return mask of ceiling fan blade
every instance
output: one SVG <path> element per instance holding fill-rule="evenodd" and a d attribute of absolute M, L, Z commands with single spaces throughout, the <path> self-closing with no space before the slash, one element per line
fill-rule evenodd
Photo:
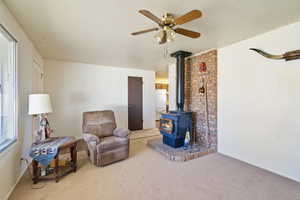
<path fill-rule="evenodd" d="M 199 10 L 193 10 L 180 17 L 176 19 L 175 18 L 175 23 L 176 25 L 180 25 L 188 22 L 201 17 L 202 15 L 201 11 Z"/>
<path fill-rule="evenodd" d="M 139 10 L 140 13 L 150 19 L 157 23 L 157 24 L 162 25 L 163 23 L 160 18 L 157 17 L 149 11 L 147 10 Z"/>
<path fill-rule="evenodd" d="M 148 29 L 136 32 L 131 33 L 131 35 L 137 35 L 145 33 L 159 30 L 159 28 L 150 28 L 152 29 Z"/>
<path fill-rule="evenodd" d="M 192 31 L 185 29 L 180 28 L 176 28 L 174 31 L 179 34 L 181 34 L 185 36 L 193 38 L 197 38 L 201 36 L 201 34 L 197 32 Z"/>

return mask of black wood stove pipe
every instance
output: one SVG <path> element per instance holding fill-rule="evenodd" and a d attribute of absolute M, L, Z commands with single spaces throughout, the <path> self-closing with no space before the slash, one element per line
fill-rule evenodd
<path fill-rule="evenodd" d="M 185 58 L 191 55 L 192 55 L 192 53 L 184 51 L 178 51 L 171 54 L 171 57 L 176 57 L 177 78 L 176 85 L 176 97 L 177 107 L 178 111 L 179 111 L 183 112 L 184 110 L 185 89 Z"/>

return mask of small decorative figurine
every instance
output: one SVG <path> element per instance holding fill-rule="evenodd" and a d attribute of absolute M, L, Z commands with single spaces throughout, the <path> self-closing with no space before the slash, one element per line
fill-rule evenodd
<path fill-rule="evenodd" d="M 48 119 L 46 114 L 42 114 L 41 116 L 40 114 L 39 129 L 36 134 L 36 142 L 38 143 L 43 141 L 49 138 L 50 138 L 50 136 L 53 131 L 50 126 L 49 123 Z"/>
<path fill-rule="evenodd" d="M 184 142 L 184 147 L 187 148 L 190 143 L 190 134 L 189 130 L 187 130 Z"/>

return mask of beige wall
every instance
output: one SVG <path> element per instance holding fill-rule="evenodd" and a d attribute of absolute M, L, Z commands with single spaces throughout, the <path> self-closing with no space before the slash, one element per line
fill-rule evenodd
<path fill-rule="evenodd" d="M 22 174 L 26 167 L 20 164 L 20 160 L 21 156 L 28 157 L 28 151 L 30 147 L 32 139 L 31 137 L 32 127 L 32 117 L 27 115 L 27 100 L 28 96 L 31 92 L 32 84 L 32 77 L 33 61 L 34 57 L 42 62 L 39 55 L 35 50 L 32 44 L 28 38 L 2 1 L 0 1 L 0 23 L 4 25 L 13 36 L 19 41 L 18 46 L 18 85 L 19 89 L 18 100 L 19 100 L 18 105 L 19 109 L 18 114 L 19 124 L 18 141 L 7 149 L 5 152 L 0 153 L 0 199 L 6 199 L 16 183 L 18 179 Z"/>
<path fill-rule="evenodd" d="M 299 76 L 300 72 L 300 60 L 293 61 L 275 60 L 268 59 L 248 49 L 252 47 L 259 48 L 271 53 L 280 54 L 287 51 L 299 49 L 300 39 L 300 22 L 298 22 L 232 45 L 218 50 L 218 150 L 222 153 L 274 172 L 298 181 L 300 181 L 300 151 L 299 147 L 300 135 L 300 125 L 299 121 L 300 107 L 300 80 Z"/>
<path fill-rule="evenodd" d="M 63 62 L 51 60 L 45 60 L 45 89 L 51 96 L 54 112 L 49 115 L 50 122 L 54 131 L 54 135 L 68 135 L 81 136 L 82 114 L 85 111 L 101 110 L 106 109 L 111 109 L 115 111 L 116 118 L 118 127 L 127 127 L 128 125 L 128 76 L 134 76 L 143 77 L 144 84 L 143 87 L 143 110 L 144 128 L 155 128 L 155 72 L 153 71 L 113 67 L 102 66 L 87 64 L 67 62 Z"/>

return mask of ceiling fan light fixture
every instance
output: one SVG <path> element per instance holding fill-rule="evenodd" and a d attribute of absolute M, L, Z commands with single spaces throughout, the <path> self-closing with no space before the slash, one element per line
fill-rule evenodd
<path fill-rule="evenodd" d="M 167 42 L 170 42 L 174 41 L 176 34 L 176 32 L 171 28 L 167 26 L 163 29 L 166 31 L 166 36 Z"/>
<path fill-rule="evenodd" d="M 157 42 L 161 44 L 166 42 L 170 42 L 174 41 L 176 33 L 173 29 L 167 26 L 165 26 L 165 27 L 156 34 L 155 34 L 154 38 L 156 38 Z"/>
<path fill-rule="evenodd" d="M 158 41 L 156 42 L 161 43 L 164 37 L 164 30 L 160 30 L 159 32 L 158 30 L 158 33 L 154 35 L 154 38 Z"/>

